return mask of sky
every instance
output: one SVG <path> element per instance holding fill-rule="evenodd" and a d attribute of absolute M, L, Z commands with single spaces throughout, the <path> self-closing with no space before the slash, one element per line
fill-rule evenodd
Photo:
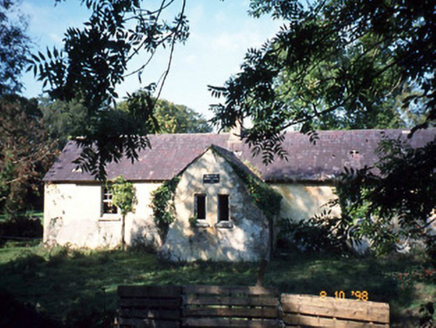
<path fill-rule="evenodd" d="M 248 48 L 259 47 L 269 38 L 273 37 L 279 29 L 281 23 L 267 16 L 258 19 L 248 16 L 249 0 L 188 0 L 186 10 L 190 28 L 190 36 L 185 45 L 179 44 L 176 47 L 170 73 L 165 84 L 161 97 L 177 104 L 182 104 L 200 113 L 208 119 L 212 117 L 212 113 L 208 109 L 210 104 L 217 103 L 208 90 L 207 85 L 222 86 L 227 79 L 238 72 Z M 69 0 L 59 3 L 55 6 L 55 0 L 22 0 L 21 10 L 28 18 L 28 33 L 34 44 L 31 52 L 41 51 L 45 54 L 45 49 L 55 47 L 62 48 L 62 39 L 67 28 L 72 26 L 81 28 L 90 15 L 85 6 L 81 6 L 79 0 Z M 153 82 L 157 82 L 166 68 L 168 57 L 168 52 L 159 52 L 142 75 L 142 85 L 139 81 L 136 74 L 128 78 L 116 88 L 121 100 L 125 97 L 126 93 L 131 93 Z M 42 84 L 36 81 L 32 73 L 26 73 L 23 79 L 25 89 L 23 93 L 27 97 L 36 97 L 42 94 Z M 130 71 L 138 67 L 139 61 L 128 67 Z M 175 1 L 180 5 L 182 1 Z M 156 0 L 147 2 L 156 3 Z"/>

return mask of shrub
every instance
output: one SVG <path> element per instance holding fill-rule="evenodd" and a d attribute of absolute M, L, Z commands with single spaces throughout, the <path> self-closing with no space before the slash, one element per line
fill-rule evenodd
<path fill-rule="evenodd" d="M 1 238 L 0 243 L 5 243 L 8 239 L 12 239 L 29 238 L 29 239 L 36 238 L 42 238 L 43 234 L 43 228 L 40 219 L 23 215 L 21 216 L 14 217 L 6 221 L 0 223 L 0 236 Z"/>
<path fill-rule="evenodd" d="M 342 226 L 339 219 L 325 215 L 316 216 L 308 220 L 302 220 L 296 223 L 291 219 L 281 219 L 279 222 L 279 230 L 277 246 L 282 249 L 296 249 L 300 251 L 309 252 L 348 253 L 350 249 L 347 244 L 347 239 L 348 231 L 345 226 Z"/>

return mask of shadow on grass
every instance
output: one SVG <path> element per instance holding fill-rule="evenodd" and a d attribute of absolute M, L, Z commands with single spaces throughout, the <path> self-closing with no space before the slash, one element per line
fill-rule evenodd
<path fill-rule="evenodd" d="M 179 264 L 164 262 L 158 259 L 155 254 L 132 250 L 124 252 L 119 250 L 93 251 L 77 251 L 66 248 L 47 251 L 40 247 L 34 247 L 30 249 L 23 248 L 20 254 L 0 265 L 0 288 L 6 289 L 15 298 L 55 321 L 59 327 L 109 327 L 114 317 L 117 306 L 116 290 L 118 285 L 188 285 L 192 284 L 209 285 L 255 285 L 258 268 L 258 263 L 221 263 L 203 262 L 188 264 Z M 401 259 L 396 261 L 375 259 L 341 258 L 326 255 L 320 256 L 295 253 L 287 257 L 273 260 L 267 269 L 264 283 L 265 287 L 275 288 L 280 292 L 310 294 L 318 295 L 322 291 L 326 291 L 329 296 L 334 296 L 335 291 L 343 291 L 347 298 L 352 298 L 351 291 L 367 291 L 371 301 L 390 302 L 393 321 L 401 320 L 401 311 L 411 305 L 415 296 L 413 286 L 406 286 L 404 290 L 400 289 L 395 273 L 404 271 L 405 267 L 419 264 Z"/>

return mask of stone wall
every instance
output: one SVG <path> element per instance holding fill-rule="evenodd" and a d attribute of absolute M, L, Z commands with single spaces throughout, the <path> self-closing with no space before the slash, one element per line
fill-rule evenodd
<path fill-rule="evenodd" d="M 49 244 L 70 245 L 77 247 L 99 248 L 104 247 L 114 248 L 121 243 L 121 214 L 102 214 L 102 186 L 97 183 L 47 183 L 45 187 L 44 218 L 44 242 Z M 161 241 L 156 229 L 153 219 L 152 211 L 149 206 L 151 201 L 151 192 L 159 187 L 159 183 L 135 183 L 137 202 L 134 213 L 129 213 L 126 217 L 126 244 L 131 245 L 138 243 L 156 248 L 161 246 Z"/>
<path fill-rule="evenodd" d="M 245 187 L 240 179 L 233 170 L 226 160 L 209 149 L 198 159 L 194 163 L 190 164 L 181 176 L 175 193 L 176 220 L 170 227 L 160 254 L 169 260 L 180 261 L 210 260 L 215 261 L 259 261 L 269 256 L 269 230 L 268 221 L 262 212 L 254 204 L 250 195 L 246 192 Z M 194 194 L 201 194 L 206 195 L 206 220 L 198 220 L 196 224 L 190 223 L 190 218 L 194 218 Z M 218 194 L 229 195 L 230 218 L 228 222 L 218 222 L 217 199 Z M 219 174 L 220 183 L 203 183 L 204 174 Z"/>

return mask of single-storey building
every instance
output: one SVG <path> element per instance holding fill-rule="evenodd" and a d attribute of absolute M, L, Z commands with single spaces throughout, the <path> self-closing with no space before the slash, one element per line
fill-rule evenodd
<path fill-rule="evenodd" d="M 229 261 L 256 261 L 267 257 L 274 238 L 274 223 L 281 218 L 288 218 L 297 221 L 307 219 L 323 211 L 327 202 L 335 197 L 333 182 L 345 167 L 361 168 L 378 160 L 374 150 L 384 136 L 406 138 L 409 131 L 395 130 L 350 130 L 346 131 L 319 131 L 316 143 L 311 143 L 306 135 L 288 131 L 282 147 L 288 152 L 287 161 L 278 159 L 269 165 L 263 165 L 261 156 L 253 157 L 250 148 L 233 133 L 211 134 L 166 134 L 149 136 L 152 148 L 140 152 L 138 160 L 132 163 L 127 158 L 107 166 L 108 180 L 121 176 L 135 185 L 137 202 L 134 213 L 129 213 L 126 218 L 125 238 L 128 245 L 138 243 L 155 248 L 166 258 L 178 261 L 208 260 Z M 74 141 L 70 141 L 45 177 L 44 234 L 44 242 L 93 248 L 106 247 L 116 247 L 121 241 L 121 212 L 111 203 L 111 191 L 87 172 L 83 172 L 73 163 L 80 155 L 81 150 Z M 151 206 L 155 192 L 169 182 L 175 182 L 170 207 L 175 219 L 163 234 L 157 223 Z M 413 147 L 421 146 L 435 138 L 435 130 L 418 131 L 409 141 Z M 267 202 L 264 195 L 258 196 L 260 191 L 281 196 L 280 206 L 274 203 L 277 197 L 268 198 Z"/>

